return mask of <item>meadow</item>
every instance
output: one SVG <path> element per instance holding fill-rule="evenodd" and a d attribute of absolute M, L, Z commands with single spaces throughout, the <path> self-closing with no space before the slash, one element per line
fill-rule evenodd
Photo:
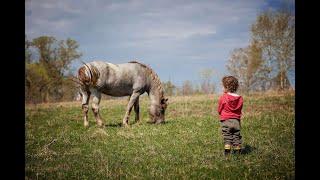
<path fill-rule="evenodd" d="M 295 98 L 294 91 L 290 93 L 277 93 L 255 94 L 244 96 L 244 102 L 241 134 L 243 139 L 244 154 L 236 155 L 226 158 L 223 153 L 223 141 L 217 111 L 217 105 L 218 95 L 201 95 L 174 97 L 169 97 L 169 104 L 166 114 L 166 123 L 157 125 L 149 124 L 148 107 L 149 101 L 147 96 L 140 99 L 140 122 L 134 123 L 134 111 L 132 111 L 128 128 L 123 128 L 121 124 L 127 103 L 127 99 L 106 100 L 102 101 L 100 110 L 105 126 L 100 129 L 96 124 L 91 109 L 89 113 L 89 127 L 84 128 L 80 102 L 69 102 L 34 105 L 26 105 L 25 130 L 25 179 L 178 179 L 294 179 L 295 169 Z"/>

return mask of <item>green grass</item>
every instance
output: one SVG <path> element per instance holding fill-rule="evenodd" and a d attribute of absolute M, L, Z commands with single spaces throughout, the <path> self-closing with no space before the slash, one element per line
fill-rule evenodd
<path fill-rule="evenodd" d="M 142 120 L 138 123 L 134 123 L 134 111 L 131 115 L 129 128 L 120 127 L 125 110 L 126 100 L 103 101 L 101 107 L 101 114 L 104 119 L 106 126 L 102 128 L 98 128 L 94 120 L 92 110 L 89 114 L 90 125 L 87 129 L 83 125 L 80 103 L 66 103 L 41 105 L 36 107 L 26 106 L 26 139 L 25 143 L 26 149 L 25 155 L 26 159 L 26 179 L 177 179 L 294 179 L 295 168 L 294 163 L 295 159 L 294 124 L 294 94 L 290 95 L 258 95 L 244 96 L 245 104 L 244 104 L 241 134 L 243 138 L 243 145 L 249 150 L 247 154 L 225 158 L 223 154 L 223 143 L 220 126 L 216 109 L 218 96 L 170 97 L 166 117 L 166 123 L 159 125 L 148 124 L 148 101 L 146 97 L 142 98 L 140 109 Z"/>

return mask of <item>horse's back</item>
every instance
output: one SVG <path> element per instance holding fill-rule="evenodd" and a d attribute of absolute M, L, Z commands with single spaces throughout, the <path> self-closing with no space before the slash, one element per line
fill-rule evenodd
<path fill-rule="evenodd" d="M 148 91 L 149 84 L 150 82 L 147 75 L 145 67 L 141 66 L 141 64 L 135 63 L 127 63 L 115 64 L 104 61 L 93 61 L 89 63 L 99 69 L 100 73 L 100 78 L 99 82 L 102 82 L 101 86 L 104 87 L 102 90 L 105 94 L 118 96 L 125 95 L 130 95 L 134 91 L 139 91 L 143 92 Z"/>
<path fill-rule="evenodd" d="M 89 63 L 96 67 L 100 70 L 102 70 L 106 68 L 109 68 L 115 71 L 130 73 L 140 72 L 145 70 L 140 64 L 134 63 L 124 63 L 116 64 L 105 61 L 100 61 L 102 60 L 98 61 L 93 61 Z"/>

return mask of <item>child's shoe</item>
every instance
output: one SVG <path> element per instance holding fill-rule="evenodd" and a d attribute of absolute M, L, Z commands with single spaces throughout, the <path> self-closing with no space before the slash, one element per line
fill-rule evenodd
<path fill-rule="evenodd" d="M 224 153 L 226 156 L 230 154 L 231 150 L 231 145 L 227 144 L 225 144 L 224 149 Z"/>
<path fill-rule="evenodd" d="M 236 145 L 238 146 L 233 147 L 233 154 L 241 154 L 241 145 Z"/>

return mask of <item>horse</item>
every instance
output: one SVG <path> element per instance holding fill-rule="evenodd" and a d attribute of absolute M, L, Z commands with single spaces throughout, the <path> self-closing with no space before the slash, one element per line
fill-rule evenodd
<path fill-rule="evenodd" d="M 167 103 L 168 99 L 164 95 L 164 91 L 160 80 L 157 74 L 148 66 L 137 61 L 131 61 L 127 63 L 117 64 L 101 61 L 94 61 L 87 63 L 81 62 L 84 64 L 78 70 L 77 76 L 75 79 L 79 86 L 79 92 L 82 97 L 82 109 L 85 128 L 89 125 L 88 119 L 89 103 L 90 95 L 92 95 L 92 110 L 98 126 L 104 126 L 99 111 L 99 106 L 101 98 L 101 94 L 105 94 L 110 96 L 117 97 L 129 96 L 129 101 L 127 105 L 125 114 L 122 121 L 123 126 L 127 127 L 129 118 L 132 108 L 134 108 L 135 114 L 135 122 L 139 122 L 139 96 L 147 92 L 150 100 L 149 114 L 151 123 L 157 124 L 165 122 L 165 111 L 168 105 Z"/>

